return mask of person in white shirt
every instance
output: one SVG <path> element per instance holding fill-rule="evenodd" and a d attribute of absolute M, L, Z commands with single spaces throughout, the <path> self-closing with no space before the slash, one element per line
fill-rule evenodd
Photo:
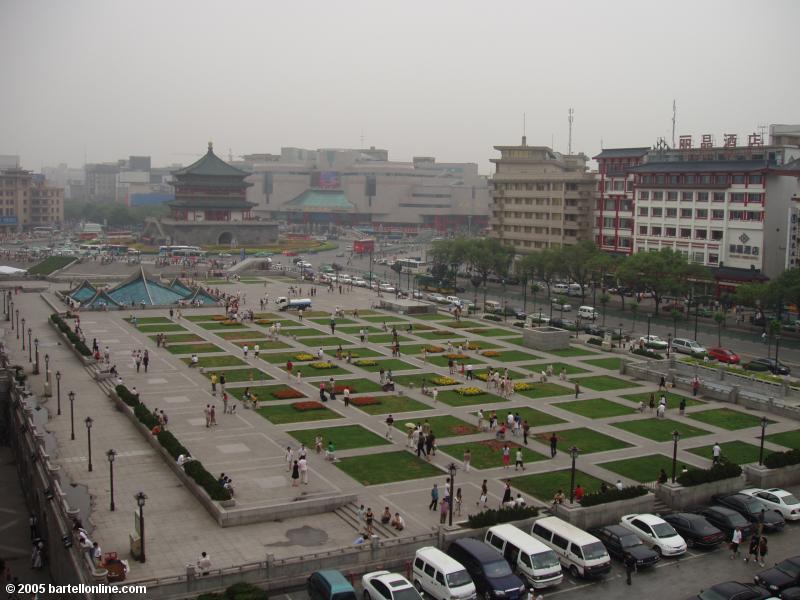
<path fill-rule="evenodd" d="M 287 446 L 285 456 L 285 460 L 287 464 L 287 472 L 291 471 L 294 460 L 294 452 L 291 447 Z"/>
<path fill-rule="evenodd" d="M 621 480 L 618 479 L 615 485 L 618 490 L 620 490 L 620 491 L 624 489 L 624 487 L 621 481 Z"/>
<path fill-rule="evenodd" d="M 716 441 L 712 448 L 712 460 L 713 464 L 717 464 L 720 462 L 721 454 L 721 446 Z"/>
<path fill-rule="evenodd" d="M 197 562 L 197 567 L 200 572 L 200 576 L 208 576 L 212 563 L 210 558 L 206 552 L 202 552 Z"/>
<path fill-rule="evenodd" d="M 737 527 L 733 532 L 730 547 L 731 553 L 730 557 L 733 561 L 733 559 L 739 556 L 739 546 L 742 540 L 742 532 L 740 527 Z"/>
<path fill-rule="evenodd" d="M 306 485 L 308 484 L 308 463 L 306 458 L 303 455 L 298 461 L 298 467 L 302 483 Z"/>

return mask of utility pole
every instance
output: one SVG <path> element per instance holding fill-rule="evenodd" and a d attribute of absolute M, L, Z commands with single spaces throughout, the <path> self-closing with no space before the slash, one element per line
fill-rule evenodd
<path fill-rule="evenodd" d="M 568 138 L 568 155 L 572 155 L 572 132 L 574 116 L 574 109 L 569 107 L 568 112 L 569 135 Z"/>
<path fill-rule="evenodd" d="M 672 148 L 674 149 L 676 146 L 675 138 L 676 120 L 676 100 L 673 100 L 673 104 L 672 127 Z"/>

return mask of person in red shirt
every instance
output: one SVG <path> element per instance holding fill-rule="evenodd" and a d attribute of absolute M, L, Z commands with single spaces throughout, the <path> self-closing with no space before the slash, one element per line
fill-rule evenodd
<path fill-rule="evenodd" d="M 293 363 L 289 359 L 286 364 L 286 369 L 288 378 L 289 377 L 291 377 L 293 368 Z"/>
<path fill-rule="evenodd" d="M 576 502 L 580 502 L 583 497 L 585 492 L 580 483 L 578 483 L 575 489 L 574 494 L 575 500 Z"/>

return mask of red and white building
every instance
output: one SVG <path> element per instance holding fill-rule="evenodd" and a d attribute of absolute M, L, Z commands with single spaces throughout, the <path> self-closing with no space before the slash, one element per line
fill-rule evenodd
<path fill-rule="evenodd" d="M 633 253 L 634 243 L 634 210 L 635 200 L 634 195 L 635 177 L 628 169 L 641 164 L 650 149 L 646 147 L 636 148 L 605 149 L 593 159 L 598 162 L 598 177 L 595 210 L 595 241 L 599 249 L 609 252 L 628 254 Z"/>

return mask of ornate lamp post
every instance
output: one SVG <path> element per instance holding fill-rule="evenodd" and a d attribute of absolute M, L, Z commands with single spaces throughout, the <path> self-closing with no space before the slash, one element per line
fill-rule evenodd
<path fill-rule="evenodd" d="M 60 385 L 61 375 L 60 371 L 57 371 L 55 375 L 57 384 L 57 415 L 61 416 L 60 395 Z"/>
<path fill-rule="evenodd" d="M 143 511 L 147 497 L 144 493 L 140 491 L 134 497 L 139 508 L 139 518 L 140 540 L 140 554 L 139 559 L 143 564 L 146 560 L 145 549 L 145 535 Z"/>
<path fill-rule="evenodd" d="M 34 341 L 35 349 L 35 361 L 34 365 L 33 374 L 40 374 L 39 359 L 39 352 L 38 350 L 39 346 L 39 341 L 37 337 Z M 30 328 L 29 331 L 30 333 Z"/>
<path fill-rule="evenodd" d="M 623 323 L 619 323 L 619 348 L 623 348 L 623 329 L 624 325 Z"/>
<path fill-rule="evenodd" d="M 91 446 L 91 430 L 93 422 L 92 418 L 87 416 L 84 422 L 87 430 L 88 450 L 88 470 L 89 472 L 93 471 L 92 457 Z"/>
<path fill-rule="evenodd" d="M 571 468 L 571 474 L 570 497 L 570 503 L 574 502 L 575 481 L 576 461 L 580 451 L 576 446 L 572 446 L 569 451 L 572 459 Z"/>
<path fill-rule="evenodd" d="M 32 333 L 32 328 L 28 327 L 28 342 L 29 358 L 29 362 L 33 363 L 32 350 L 32 345 L 31 341 Z M 34 374 L 38 374 L 38 369 L 34 368 Z"/>
<path fill-rule="evenodd" d="M 23 333 L 22 338 L 22 350 L 24 351 L 26 347 L 25 344 L 25 319 L 23 316 L 22 321 L 22 329 Z M 18 338 L 19 340 L 19 335 Z"/>
<path fill-rule="evenodd" d="M 17 328 L 16 326 L 17 332 L 17 339 L 19 339 L 19 309 L 16 309 L 15 314 L 16 312 L 16 322 Z M 24 331 L 23 334 L 24 336 Z"/>
<path fill-rule="evenodd" d="M 672 473 L 672 483 L 676 483 L 676 474 L 677 456 L 677 452 L 678 442 L 680 438 L 680 433 L 676 430 L 672 431 L 673 447 Z"/>
<path fill-rule="evenodd" d="M 49 385 L 50 381 L 49 358 L 49 354 L 47 352 L 45 355 L 45 367 L 46 381 Z"/>
<path fill-rule="evenodd" d="M 761 420 L 761 433 L 760 440 L 759 463 L 758 461 L 759 466 L 763 466 L 763 457 L 764 449 L 765 431 L 768 423 L 768 419 L 764 416 Z"/>
<path fill-rule="evenodd" d="M 454 462 L 451 462 L 448 467 L 450 478 L 450 485 L 449 508 L 449 525 L 452 526 L 453 508 L 454 499 L 455 491 L 455 481 L 454 481 L 457 468 Z"/>
<path fill-rule="evenodd" d="M 649 341 L 649 338 L 651 330 L 651 321 L 652 315 L 648 315 L 647 318 L 647 338 Z"/>
<path fill-rule="evenodd" d="M 107 458 L 109 463 L 110 483 L 110 511 L 115 511 L 114 492 L 114 475 L 113 466 L 115 458 L 117 454 L 114 449 L 109 449 L 106 453 Z"/>
<path fill-rule="evenodd" d="M 70 408 L 71 430 L 71 440 L 75 441 L 74 417 L 74 403 L 75 395 L 74 391 L 70 391 L 68 396 L 70 403 Z"/>

